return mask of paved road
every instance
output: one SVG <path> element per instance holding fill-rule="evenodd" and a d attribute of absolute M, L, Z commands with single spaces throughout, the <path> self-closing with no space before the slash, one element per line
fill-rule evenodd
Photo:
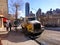
<path fill-rule="evenodd" d="M 53 31 L 55 30 L 44 30 L 44 31 L 40 36 L 40 37 L 36 39 L 37 41 L 41 42 L 42 45 L 60 45 L 60 31 L 55 31 L 57 30 Z"/>
<path fill-rule="evenodd" d="M 19 31 L 18 32 L 12 31 L 13 32 L 9 32 L 8 36 L 6 37 L 2 40 L 1 41 L 2 45 L 40 45 L 38 44 L 33 40 L 29 39 L 25 36 L 24 35 L 24 34 Z"/>
<path fill-rule="evenodd" d="M 17 32 L 11 31 L 13 32 L 9 32 L 8 36 L 5 38 L 3 39 L 5 40 L 1 40 L 2 45 L 40 45 L 38 44 L 33 40 L 29 39 L 28 38 L 24 36 L 24 34 L 20 32 L 20 31 L 16 33 Z M 49 29 L 45 29 L 43 33 L 41 34 L 39 38 L 35 39 L 40 42 L 41 42 L 42 45 L 60 45 L 60 28 L 47 28 Z"/>
<path fill-rule="evenodd" d="M 44 29 L 48 30 L 59 31 L 60 31 L 60 27 L 47 27 Z"/>

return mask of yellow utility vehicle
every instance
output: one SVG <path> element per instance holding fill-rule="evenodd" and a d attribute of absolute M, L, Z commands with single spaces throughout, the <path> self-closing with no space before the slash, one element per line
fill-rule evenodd
<path fill-rule="evenodd" d="M 28 35 L 35 36 L 40 35 L 43 31 L 41 27 L 41 23 L 34 17 L 30 16 L 31 17 L 25 17 L 24 20 L 21 25 L 22 27 L 23 34 L 24 33 Z"/>

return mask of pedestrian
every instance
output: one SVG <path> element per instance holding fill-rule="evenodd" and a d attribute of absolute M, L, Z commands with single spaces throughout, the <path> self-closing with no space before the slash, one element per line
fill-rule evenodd
<path fill-rule="evenodd" d="M 9 28 L 11 32 L 11 26 L 12 28 L 11 22 L 12 21 L 8 20 L 6 22 L 6 29 L 8 32 Z"/>
<path fill-rule="evenodd" d="M 11 26 L 12 28 L 11 22 L 10 20 L 9 23 L 9 27 L 11 32 Z"/>
<path fill-rule="evenodd" d="M 6 20 L 6 29 L 8 32 L 9 24 L 9 20 Z"/>

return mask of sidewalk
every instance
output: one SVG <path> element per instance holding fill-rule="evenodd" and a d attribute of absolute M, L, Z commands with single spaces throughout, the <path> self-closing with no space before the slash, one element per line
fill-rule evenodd
<path fill-rule="evenodd" d="M 2 45 L 39 45 L 33 40 L 28 39 L 25 35 L 24 37 L 24 34 L 19 31 L 20 32 L 16 32 L 12 31 L 13 32 L 9 32 L 7 37 L 3 40 L 2 41 Z"/>
<path fill-rule="evenodd" d="M 8 32 L 7 33 L 6 28 L 0 28 L 0 35 L 3 34 L 7 34 Z"/>

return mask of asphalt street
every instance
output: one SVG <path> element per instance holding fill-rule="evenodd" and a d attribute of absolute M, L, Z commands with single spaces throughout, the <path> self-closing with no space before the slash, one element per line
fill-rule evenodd
<path fill-rule="evenodd" d="M 41 43 L 41 45 L 60 45 L 60 31 L 57 30 L 60 30 L 60 28 L 47 28 L 49 29 L 45 29 L 43 33 L 38 37 L 40 38 L 35 39 Z"/>
<path fill-rule="evenodd" d="M 20 31 L 16 32 L 12 30 L 12 31 L 8 33 L 8 35 L 4 38 L 2 39 L 0 43 L 3 45 L 39 45 L 39 44 L 35 42 L 35 41 L 28 38 Z"/>
<path fill-rule="evenodd" d="M 16 33 L 13 27 L 12 30 L 12 31 L 8 33 L 8 35 L 2 40 L 0 40 L 0 45 L 39 45 L 40 42 L 41 44 L 42 45 L 60 45 L 60 28 L 45 28 L 42 34 L 38 36 L 35 40 L 33 40 L 25 36 L 20 30 L 17 32 Z"/>

